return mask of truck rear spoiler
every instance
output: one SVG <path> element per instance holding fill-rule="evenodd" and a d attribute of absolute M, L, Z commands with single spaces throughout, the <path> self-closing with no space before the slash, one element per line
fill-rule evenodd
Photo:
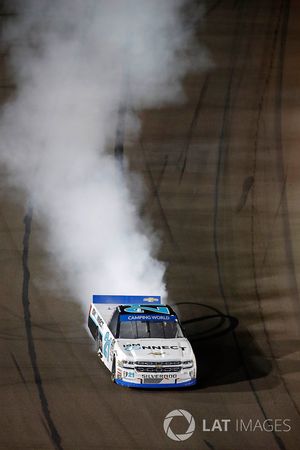
<path fill-rule="evenodd" d="M 108 304 L 129 305 L 137 304 L 139 305 L 144 304 L 152 305 L 156 305 L 161 304 L 161 296 L 129 296 L 109 295 L 93 295 L 92 304 Z"/>

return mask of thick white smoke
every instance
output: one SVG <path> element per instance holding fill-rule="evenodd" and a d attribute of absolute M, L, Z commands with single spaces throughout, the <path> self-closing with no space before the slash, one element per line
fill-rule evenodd
<path fill-rule="evenodd" d="M 193 38 L 191 27 L 186 27 L 182 15 L 185 0 L 22 0 L 14 3 L 19 15 L 6 30 L 5 37 L 11 48 L 11 60 L 18 93 L 2 108 L 0 128 L 0 162 L 8 167 L 12 182 L 27 192 L 37 217 L 46 225 L 48 233 L 47 245 L 74 296 L 80 301 L 88 301 L 93 293 L 118 294 L 161 295 L 166 298 L 164 276 L 165 266 L 155 258 L 152 233 L 144 227 L 139 218 L 139 204 L 132 197 L 128 182 L 129 174 L 121 170 L 108 150 L 115 137 L 118 110 L 124 101 L 129 110 L 157 105 L 182 98 L 181 79 L 187 71 L 198 66 L 201 60 Z M 126 119 L 126 126 L 137 130 L 138 121 L 132 112 Z"/>

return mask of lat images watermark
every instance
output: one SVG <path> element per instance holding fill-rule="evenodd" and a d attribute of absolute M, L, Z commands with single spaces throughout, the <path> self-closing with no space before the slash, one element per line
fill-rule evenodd
<path fill-rule="evenodd" d="M 182 409 L 177 409 L 179 410 L 174 410 L 168 413 L 165 418 L 163 424 L 164 430 L 167 436 L 171 439 L 175 441 L 182 441 L 186 440 L 191 437 L 195 430 L 195 421 L 192 415 L 187 411 Z M 187 420 L 188 427 L 185 433 L 177 434 L 173 431 L 171 427 L 171 423 L 174 417 L 183 417 Z"/>
<path fill-rule="evenodd" d="M 283 418 L 254 419 L 252 418 L 247 420 L 240 418 L 233 419 L 229 418 L 220 418 L 210 419 L 202 418 L 199 422 L 201 432 L 253 432 L 257 431 L 266 432 L 284 433 L 292 430 L 291 419 Z M 176 409 L 168 413 L 164 419 L 163 425 L 164 431 L 169 438 L 175 441 L 183 441 L 188 439 L 193 435 L 196 426 L 194 418 L 190 412 L 182 409 Z M 176 432 L 176 427 L 172 422 L 175 417 L 183 417 L 187 423 L 187 428 L 184 434 Z"/>

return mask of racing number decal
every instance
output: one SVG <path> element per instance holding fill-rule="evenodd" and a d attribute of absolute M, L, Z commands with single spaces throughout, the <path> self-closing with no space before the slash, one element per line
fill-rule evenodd
<path fill-rule="evenodd" d="M 148 306 L 132 305 L 129 307 L 124 308 L 125 312 L 136 313 L 143 313 L 146 311 L 154 313 L 169 314 L 170 314 L 168 307 L 162 306 L 152 306 L 154 307 Z"/>
<path fill-rule="evenodd" d="M 106 359 L 109 360 L 110 350 L 112 339 L 111 337 L 110 339 L 110 333 L 107 331 L 105 334 L 104 339 L 103 350 L 103 354 Z"/>

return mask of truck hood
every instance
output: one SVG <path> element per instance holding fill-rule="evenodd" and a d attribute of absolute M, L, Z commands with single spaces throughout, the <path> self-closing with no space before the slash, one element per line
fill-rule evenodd
<path fill-rule="evenodd" d="M 164 360 L 169 361 L 186 359 L 186 358 L 190 359 L 193 354 L 190 344 L 187 339 L 183 338 L 178 339 L 142 339 L 134 340 L 118 339 L 116 343 L 118 348 L 118 356 L 127 359 L 150 361 L 159 361 Z"/>

